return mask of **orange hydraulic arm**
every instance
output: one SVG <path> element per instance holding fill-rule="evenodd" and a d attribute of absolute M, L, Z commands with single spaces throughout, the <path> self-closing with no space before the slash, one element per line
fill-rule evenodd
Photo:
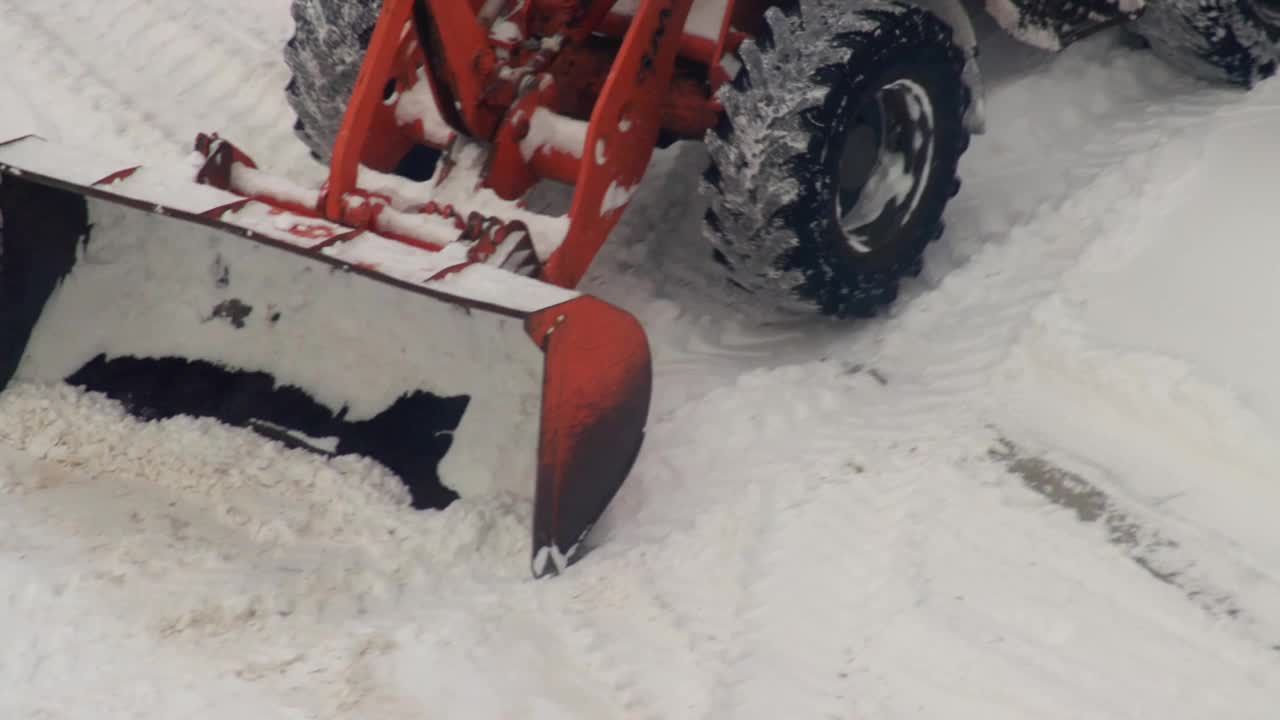
<path fill-rule="evenodd" d="M 329 219 L 355 226 L 368 225 L 364 204 L 351 202 L 362 194 L 357 185 L 359 166 L 406 151 L 412 142 L 391 139 L 387 92 L 389 79 L 399 79 L 401 89 L 425 77 L 452 131 L 492 145 L 483 184 L 508 201 L 520 198 L 541 176 L 572 183 L 576 188 L 564 237 L 542 266 L 540 278 L 568 288 L 577 284 L 623 212 L 643 176 L 664 123 L 695 134 L 713 125 L 717 116 L 709 86 L 710 68 L 700 77 L 682 77 L 673 84 L 685 24 L 695 0 L 642 0 L 614 45 L 602 45 L 600 32 L 616 0 L 385 0 L 336 141 L 322 211 Z M 549 118 L 558 127 L 583 127 L 581 146 L 529 141 L 532 123 Z M 587 121 L 570 116 L 584 88 L 590 89 Z M 583 83 L 581 75 L 593 67 L 603 74 L 599 81 Z M 725 35 L 733 3 L 726 2 Z"/>
<path fill-rule="evenodd" d="M 579 168 L 568 236 L 559 251 L 546 262 L 544 280 L 566 286 L 576 286 L 622 213 L 644 175 L 660 131 L 659 113 L 664 95 L 670 84 L 682 34 L 693 0 L 644 0 L 629 28 L 591 116 L 582 162 Z"/>

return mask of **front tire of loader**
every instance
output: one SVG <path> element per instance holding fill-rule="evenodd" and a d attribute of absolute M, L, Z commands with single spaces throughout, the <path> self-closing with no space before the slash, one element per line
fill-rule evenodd
<path fill-rule="evenodd" d="M 1274 75 L 1280 63 L 1280 0 L 1149 0 L 1143 14 L 1129 25 L 1129 30 L 1146 41 L 1154 53 L 1174 67 L 1203 79 L 1251 88 L 1258 82 Z"/>
<path fill-rule="evenodd" d="M 743 70 L 720 95 L 725 111 L 720 127 L 705 139 L 711 161 L 701 186 L 709 201 L 704 232 L 733 285 L 783 312 L 817 313 L 838 317 L 870 317 L 896 299 L 901 278 L 920 274 L 925 246 L 942 235 L 942 211 L 958 190 L 957 165 L 970 140 L 963 121 L 972 98 L 962 76 L 965 60 L 946 23 L 924 9 L 898 2 L 873 0 L 852 10 L 846 0 L 796 0 L 789 13 L 773 8 L 766 13 L 767 33 L 742 47 Z"/>
<path fill-rule="evenodd" d="M 283 56 L 293 76 L 286 88 L 286 97 L 297 118 L 294 131 L 316 160 L 323 163 L 330 162 L 332 149 L 382 6 L 382 0 L 293 0 L 291 11 L 296 30 L 286 45 Z M 431 176 L 441 152 L 425 146 L 418 146 L 406 156 L 395 170 L 396 174 L 415 180 L 425 180 Z"/>

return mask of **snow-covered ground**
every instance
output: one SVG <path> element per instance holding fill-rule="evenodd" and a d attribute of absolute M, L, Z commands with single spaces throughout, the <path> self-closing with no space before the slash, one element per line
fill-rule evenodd
<path fill-rule="evenodd" d="M 635 471 L 594 536 L 595 551 L 560 579 L 534 582 L 526 576 L 527 531 L 507 509 L 462 501 L 441 512 L 412 512 L 397 481 L 360 458 L 323 459 L 201 420 L 136 424 L 110 403 L 63 388 L 11 387 L 0 404 L 0 718 L 708 718 L 1259 719 L 1280 717 L 1280 470 L 1280 335 L 1273 331 L 1280 306 L 1280 208 L 1271 205 L 1274 168 L 1280 167 L 1280 82 L 1243 94 L 1190 81 L 1108 34 L 1053 57 L 995 36 L 986 41 L 989 133 L 976 139 L 962 166 L 965 187 L 948 212 L 948 232 L 890 317 L 857 325 L 760 326 L 709 291 L 692 195 L 702 151 L 680 145 L 656 156 L 653 171 L 583 288 L 632 310 L 649 331 L 657 367 L 652 429 Z M 287 1 L 0 0 L 0 130 L 18 126 L 145 161 L 183 158 L 197 130 L 219 130 L 273 170 L 309 180 L 319 172 L 291 133 L 280 48 L 291 29 Z"/>

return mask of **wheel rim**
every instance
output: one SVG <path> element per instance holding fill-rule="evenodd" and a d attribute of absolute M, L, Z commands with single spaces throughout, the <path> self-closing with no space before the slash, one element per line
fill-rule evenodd
<path fill-rule="evenodd" d="M 856 112 L 846 133 L 840 162 L 834 178 L 836 185 L 835 211 L 844 240 L 855 253 L 867 254 L 893 244 L 913 218 L 928 184 L 936 140 L 932 104 L 926 90 L 914 81 L 901 79 L 884 86 Z"/>

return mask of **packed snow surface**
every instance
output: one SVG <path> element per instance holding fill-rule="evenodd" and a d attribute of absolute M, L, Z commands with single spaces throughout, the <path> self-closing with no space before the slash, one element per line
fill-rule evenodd
<path fill-rule="evenodd" d="M 695 144 L 662 151 L 583 288 L 632 311 L 649 331 L 657 368 L 651 432 L 634 472 L 591 540 L 594 550 L 561 578 L 535 582 L 527 576 L 528 531 L 521 513 L 496 501 L 459 501 L 443 512 L 413 512 L 397 479 L 361 457 L 320 458 L 202 419 L 135 422 L 113 403 L 63 386 L 13 385 L 0 401 L 0 718 L 603 718 L 1275 719 L 1280 711 L 1280 391 L 1279 254 L 1273 174 L 1280 165 L 1280 83 L 1266 82 L 1247 95 L 1187 79 L 1109 34 L 1051 56 L 986 37 L 989 134 L 976 139 L 961 168 L 966 185 L 948 211 L 948 232 L 888 318 L 855 325 L 815 322 L 763 327 L 712 281 L 692 198 L 703 155 Z M 320 175 L 291 133 L 280 48 L 291 30 L 287 1 L 0 0 L 0 134 L 29 132 L 148 162 L 184 157 L 197 130 L 216 130 L 246 148 L 264 167 L 308 183 Z"/>

